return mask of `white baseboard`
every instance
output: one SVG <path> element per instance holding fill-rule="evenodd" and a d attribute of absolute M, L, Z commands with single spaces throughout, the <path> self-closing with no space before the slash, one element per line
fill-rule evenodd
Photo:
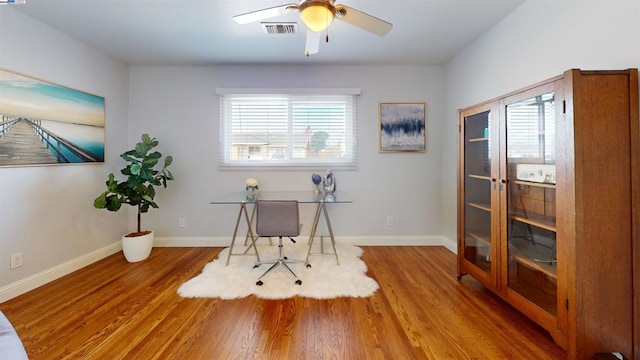
<path fill-rule="evenodd" d="M 61 264 L 8 285 L 0 288 L 0 303 L 18 296 L 57 279 L 111 255 L 122 250 L 121 241 L 112 244 Z"/>
<path fill-rule="evenodd" d="M 0 303 L 21 295 L 102 259 L 122 250 L 121 241 L 112 244 L 41 272 L 16 282 L 0 288 Z M 443 246 L 455 254 L 458 252 L 456 243 L 443 236 L 348 236 L 346 237 L 336 237 L 336 242 L 361 246 Z M 154 247 L 224 247 L 229 246 L 230 237 L 155 237 L 154 242 Z"/>
<path fill-rule="evenodd" d="M 339 236 L 335 238 L 337 242 L 361 246 L 443 246 L 455 254 L 457 253 L 457 243 L 443 236 L 347 236 L 345 237 Z M 156 237 L 154 240 L 154 246 L 161 247 L 224 247 L 229 246 L 230 241 L 229 237 Z M 235 241 L 244 241 L 241 237 Z M 301 238 L 306 237 L 302 234 Z"/>

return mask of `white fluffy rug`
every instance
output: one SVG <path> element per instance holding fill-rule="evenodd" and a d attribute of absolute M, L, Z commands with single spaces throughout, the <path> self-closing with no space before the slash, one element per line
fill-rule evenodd
<path fill-rule="evenodd" d="M 232 256 L 229 265 L 225 266 L 228 248 L 221 251 L 217 259 L 205 266 L 201 274 L 181 285 L 177 293 L 183 297 L 206 297 L 228 299 L 240 298 L 252 295 L 268 299 L 280 299 L 298 296 L 322 299 L 341 297 L 369 297 L 380 287 L 376 281 L 366 276 L 367 266 L 360 258 L 363 250 L 357 246 L 336 244 L 340 265 L 336 265 L 336 260 L 334 254 L 314 255 L 310 257 L 311 268 L 307 268 L 304 263 L 289 264 L 292 269 L 302 281 L 302 285 L 295 285 L 294 278 L 284 267 L 278 266 L 261 280 L 265 283 L 261 286 L 256 285 L 257 278 L 272 265 L 266 263 L 254 269 L 255 256 Z M 298 241 L 295 245 L 285 238 L 283 252 L 288 258 L 305 260 L 308 248 L 306 241 Z M 274 245 L 269 245 L 266 239 L 258 239 L 258 249 L 261 260 L 277 259 L 278 255 L 277 239 L 273 238 Z M 332 250 L 329 242 L 325 240 L 325 251 Z M 244 247 L 235 248 L 233 253 L 243 252 Z M 319 252 L 319 248 L 315 249 L 317 241 L 315 241 L 313 252 Z"/>

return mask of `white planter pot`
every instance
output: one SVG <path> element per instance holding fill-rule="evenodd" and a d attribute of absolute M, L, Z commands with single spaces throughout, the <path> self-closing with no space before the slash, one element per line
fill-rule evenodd
<path fill-rule="evenodd" d="M 143 235 L 135 236 L 130 236 L 124 235 L 122 238 L 122 246 L 124 255 L 127 261 L 132 263 L 137 262 L 144 260 L 149 256 L 151 251 L 153 247 L 154 237 L 153 230 L 148 233 Z"/>

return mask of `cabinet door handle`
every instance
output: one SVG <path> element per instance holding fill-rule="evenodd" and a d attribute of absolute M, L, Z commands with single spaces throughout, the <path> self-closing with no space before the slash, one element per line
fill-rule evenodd
<path fill-rule="evenodd" d="M 504 184 L 508 183 L 506 179 L 500 179 L 500 183 L 499 188 L 500 191 L 503 191 L 504 187 Z"/>

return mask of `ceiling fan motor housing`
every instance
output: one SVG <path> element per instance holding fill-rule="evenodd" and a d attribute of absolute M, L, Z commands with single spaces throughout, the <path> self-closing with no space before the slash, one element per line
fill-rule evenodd
<path fill-rule="evenodd" d="M 321 32 L 327 29 L 332 22 L 336 11 L 333 1 L 329 0 L 309 0 L 301 2 L 299 9 L 302 20 L 311 31 L 317 32 Z"/>

